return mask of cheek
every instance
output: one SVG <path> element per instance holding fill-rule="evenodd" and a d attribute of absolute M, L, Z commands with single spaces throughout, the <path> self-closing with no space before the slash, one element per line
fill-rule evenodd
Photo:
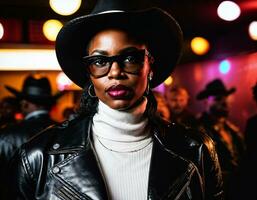
<path fill-rule="evenodd" d="M 93 86 L 95 93 L 97 97 L 101 99 L 101 98 L 104 94 L 105 90 L 106 81 L 102 78 L 97 79 L 91 78 L 91 79 Z M 94 90 L 92 89 L 90 89 L 92 90 Z"/>
<path fill-rule="evenodd" d="M 140 75 L 136 78 L 134 78 L 133 83 L 133 87 L 135 91 L 134 92 L 140 96 L 142 96 L 146 90 L 147 88 L 148 81 L 147 79 L 147 75 L 142 75 L 144 74 Z"/>
<path fill-rule="evenodd" d="M 149 65 L 145 64 L 145 65 L 140 74 L 136 77 L 134 81 L 137 88 L 139 90 L 144 92 L 146 90 L 148 82 L 148 75 L 150 70 Z"/>

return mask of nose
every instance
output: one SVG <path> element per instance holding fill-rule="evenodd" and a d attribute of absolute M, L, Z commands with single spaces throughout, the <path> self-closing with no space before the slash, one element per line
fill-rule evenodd
<path fill-rule="evenodd" d="M 120 79 L 124 77 L 125 74 L 124 73 L 121 67 L 120 68 L 120 64 L 116 61 L 112 63 L 110 67 L 110 72 L 109 70 L 108 77 L 111 78 Z"/>

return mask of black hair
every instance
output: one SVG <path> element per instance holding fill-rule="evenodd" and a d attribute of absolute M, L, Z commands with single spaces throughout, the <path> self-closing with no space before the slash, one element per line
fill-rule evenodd
<path fill-rule="evenodd" d="M 80 106 L 78 110 L 78 117 L 82 118 L 86 117 L 91 118 L 94 116 L 97 111 L 98 103 L 99 101 L 97 97 L 93 97 L 89 95 L 88 90 L 91 88 L 89 88 L 92 83 L 91 81 L 88 81 L 83 90 L 80 103 Z M 157 111 L 157 102 L 152 91 L 150 89 L 149 92 L 144 94 L 148 100 L 146 110 L 144 114 L 148 118 L 150 125 L 157 128 L 161 133 L 162 134 L 164 133 L 163 128 L 164 121 L 161 117 Z M 93 95 L 92 92 L 91 90 L 91 94 Z"/>
<path fill-rule="evenodd" d="M 93 117 L 96 112 L 97 112 L 97 108 L 98 104 L 99 101 L 97 97 L 93 97 L 89 95 L 88 90 L 89 90 L 92 83 L 91 81 L 88 81 L 85 86 L 82 93 L 80 104 L 78 111 L 78 115 L 81 117 Z M 89 77 L 88 78 L 89 80 Z"/>

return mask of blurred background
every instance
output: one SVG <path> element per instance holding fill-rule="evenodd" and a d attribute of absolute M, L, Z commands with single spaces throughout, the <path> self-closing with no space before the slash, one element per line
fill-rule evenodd
<path fill-rule="evenodd" d="M 228 88 L 236 87 L 237 91 L 232 97 L 230 119 L 244 129 L 246 119 L 255 113 L 256 106 L 252 98 L 251 87 L 257 82 L 257 0 L 237 0 L 233 1 L 209 0 L 152 0 L 152 3 L 166 10 L 179 22 L 184 33 L 184 53 L 176 69 L 166 81 L 156 89 L 163 93 L 166 87 L 172 85 L 180 85 L 188 89 L 190 96 L 190 109 L 197 114 L 203 111 L 202 102 L 197 101 L 195 97 L 198 92 L 203 89 L 208 82 L 216 78 L 222 79 Z M 23 81 L 27 75 L 32 74 L 39 77 L 47 76 L 51 82 L 54 93 L 58 91 L 67 91 L 58 101 L 52 112 L 53 118 L 58 121 L 64 120 L 63 112 L 66 108 L 78 106 L 81 90 L 68 79 L 61 71 L 55 56 L 54 45 L 56 36 L 61 27 L 69 20 L 81 15 L 89 14 L 95 4 L 96 0 L 28 0 L 24 1 L 18 0 L 0 0 L 0 99 L 10 94 L 3 86 L 8 85 L 21 90 Z"/>

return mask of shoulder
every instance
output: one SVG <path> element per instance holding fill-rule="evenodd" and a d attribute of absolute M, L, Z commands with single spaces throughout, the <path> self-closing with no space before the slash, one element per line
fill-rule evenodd
<path fill-rule="evenodd" d="M 40 149 L 43 151 L 48 150 L 53 144 L 57 143 L 63 146 L 73 142 L 79 140 L 79 138 L 75 138 L 79 135 L 83 134 L 82 130 L 89 120 L 87 119 L 83 119 L 78 118 L 71 120 L 67 120 L 58 124 L 53 125 L 43 130 L 30 139 L 25 145 L 26 151 L 32 151 L 36 149 Z"/>
<path fill-rule="evenodd" d="M 183 144 L 189 148 L 195 147 L 199 147 L 201 145 L 206 144 L 213 141 L 212 140 L 203 130 L 192 128 L 191 127 L 182 125 L 183 124 L 169 123 L 171 124 L 166 124 L 165 139 L 168 142 L 174 143 L 175 142 L 180 142 L 180 145 Z"/>
<path fill-rule="evenodd" d="M 25 132 L 24 124 L 25 125 L 23 122 L 18 122 L 20 123 L 11 124 L 4 127 L 5 128 L 0 129 L 0 139 L 1 143 L 4 142 L 11 142 L 12 144 L 13 139 L 19 137 L 19 138 L 23 137 L 23 136 Z"/>
<path fill-rule="evenodd" d="M 68 155 L 74 154 L 77 150 L 82 148 L 85 143 L 86 132 L 84 127 L 87 123 L 85 119 L 74 119 L 70 121 L 65 121 L 59 124 L 54 125 L 45 129 L 37 134 L 28 141 L 22 145 L 16 153 L 15 158 L 16 161 L 12 164 L 15 169 L 22 168 L 26 168 L 22 171 L 24 171 L 28 174 L 33 174 L 33 177 L 38 175 L 43 165 L 48 165 L 47 162 L 51 165 L 52 164 L 59 161 Z"/>
<path fill-rule="evenodd" d="M 200 130 L 192 128 L 186 126 L 173 123 L 169 123 L 171 124 L 166 124 L 165 133 L 163 137 L 164 142 L 168 148 L 169 148 L 176 153 L 192 161 L 196 164 L 200 164 L 201 163 L 197 163 L 202 159 L 200 158 L 205 154 L 212 159 L 216 159 L 216 154 L 215 145 L 212 139 L 204 132 Z"/>

